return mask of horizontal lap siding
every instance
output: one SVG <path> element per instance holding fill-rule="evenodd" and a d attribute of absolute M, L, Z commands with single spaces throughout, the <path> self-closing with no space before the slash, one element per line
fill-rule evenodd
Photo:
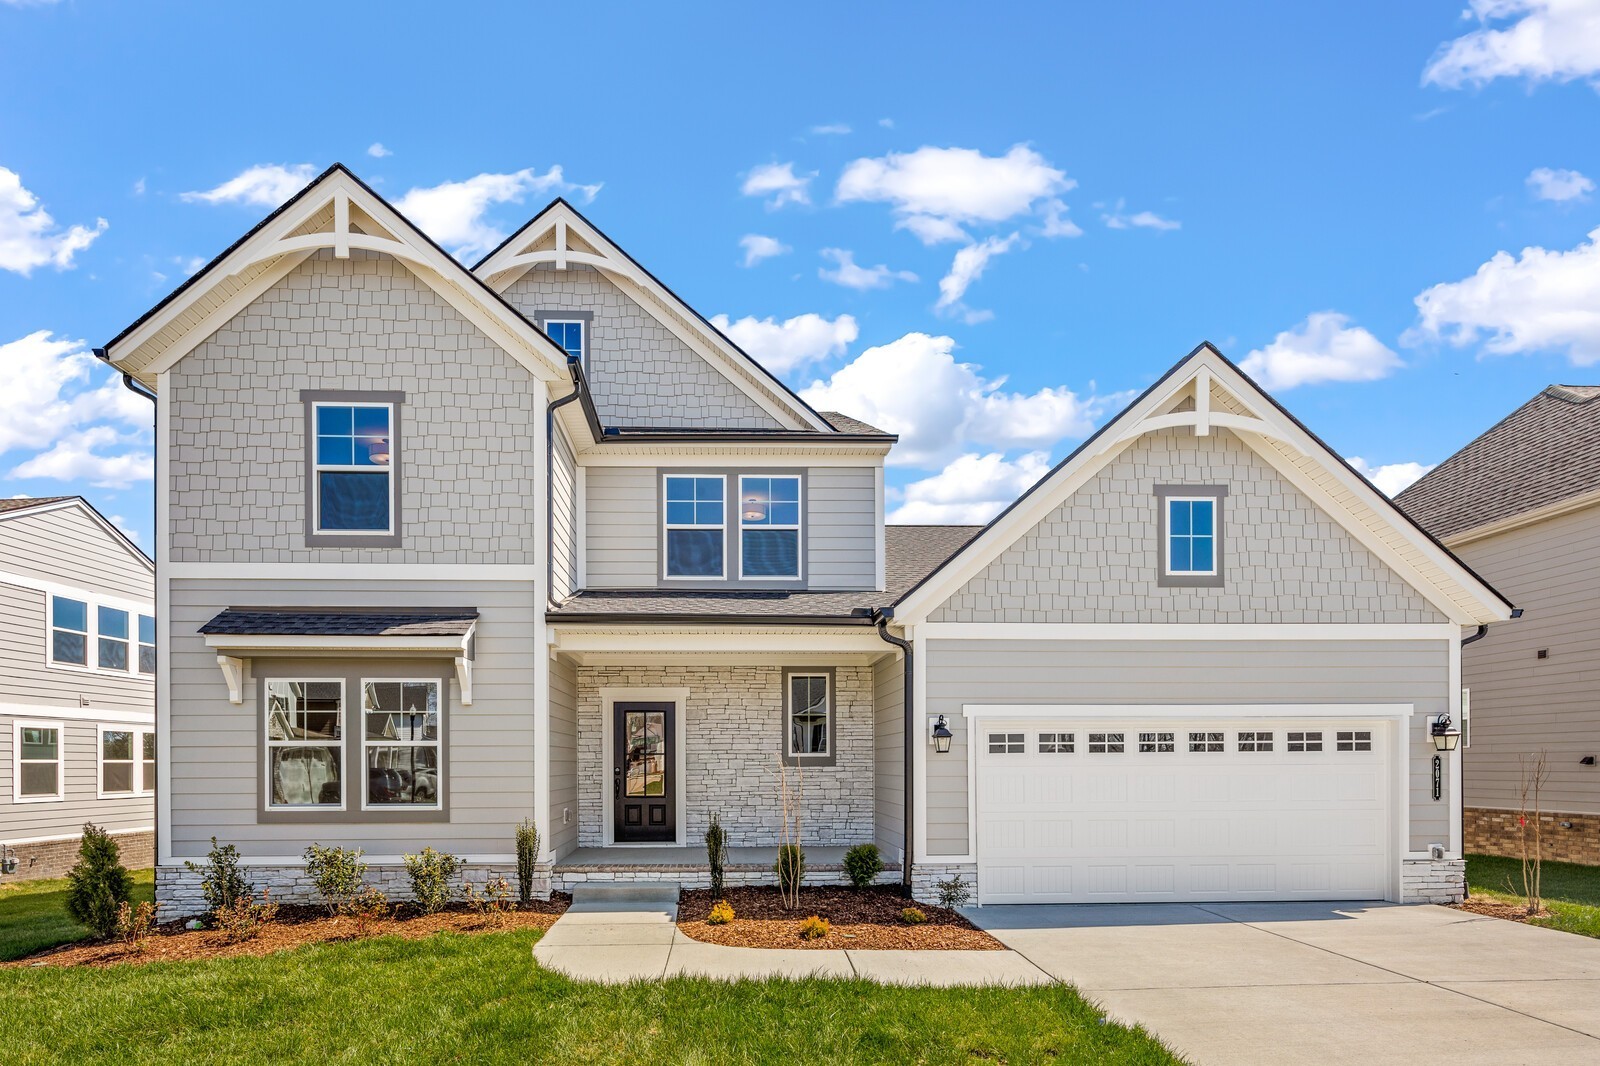
<path fill-rule="evenodd" d="M 169 849 L 179 859 L 204 856 L 210 835 L 238 846 L 245 857 L 295 859 L 309 841 L 360 847 L 375 855 L 389 855 L 430 845 L 465 856 L 512 854 L 514 825 L 533 814 L 533 712 L 536 603 L 532 582 L 352 581 L 177 579 L 172 582 L 170 716 L 172 823 Z M 261 726 L 253 685 L 243 705 L 231 704 L 213 651 L 197 631 L 204 622 L 229 605 L 470 606 L 480 611 L 473 678 L 474 704 L 463 708 L 458 687 L 452 680 L 447 722 L 449 822 L 391 823 L 257 824 L 260 765 L 257 733 Z M 347 708 L 347 744 L 360 742 Z M 440 673 L 454 674 L 447 660 L 440 660 Z"/>
<path fill-rule="evenodd" d="M 0 583 L 0 703 L 79 706 L 80 697 L 87 698 L 89 707 L 154 712 L 154 685 L 152 677 L 137 675 L 123 676 L 87 670 L 77 670 L 48 665 L 49 632 L 48 621 L 48 597 L 44 591 Z M 136 636 L 136 620 L 130 619 L 131 636 Z M 72 567 L 74 561 L 63 561 L 63 567 Z M 130 655 L 138 654 L 130 644 Z"/>
<path fill-rule="evenodd" d="M 1546 811 L 1600 814 L 1600 771 L 1578 763 L 1583 756 L 1600 753 L 1600 507 L 1591 507 L 1460 547 L 1459 556 L 1526 613 L 1521 620 L 1493 627 L 1488 637 L 1463 649 L 1463 683 L 1471 689 L 1472 723 L 1465 788 L 1468 807 L 1519 808 L 1520 757 L 1547 751 L 1550 774 L 1540 798 Z M 1549 650 L 1547 659 L 1536 658 L 1540 648 Z"/>
<path fill-rule="evenodd" d="M 875 719 L 874 737 L 875 753 L 874 779 L 876 837 L 879 847 L 885 851 L 886 862 L 892 863 L 895 849 L 904 848 L 904 736 L 904 660 L 892 655 L 875 664 L 873 676 Z"/>
<path fill-rule="evenodd" d="M 540 829 L 546 834 L 553 857 L 559 858 L 577 847 L 579 820 L 577 779 L 578 741 L 577 712 L 577 670 L 574 664 L 564 658 L 550 662 L 550 825 Z"/>
<path fill-rule="evenodd" d="M 870 467 L 854 468 L 813 468 L 808 471 L 807 529 L 808 587 L 816 589 L 870 589 L 876 582 L 876 528 L 875 469 Z"/>
<path fill-rule="evenodd" d="M 968 848 L 967 801 L 967 735 L 963 707 L 969 704 L 1197 704 L 1410 703 L 1416 707 L 1411 724 L 1411 849 L 1422 850 L 1431 842 L 1448 840 L 1448 803 L 1431 799 L 1431 751 L 1425 743 L 1425 715 L 1448 710 L 1448 649 L 1445 641 L 1228 641 L 1206 642 L 931 640 L 927 645 L 925 714 L 946 714 L 955 735 L 949 755 L 927 755 L 927 825 L 929 854 L 936 856 L 965 854 Z"/>
<path fill-rule="evenodd" d="M 154 821 L 154 802 L 151 796 L 98 799 L 98 722 L 65 720 L 52 716 L 47 706 L 28 714 L 26 719 L 62 723 L 62 745 L 64 800 L 38 803 L 14 803 L 14 724 L 18 716 L 0 714 L 0 842 L 80 834 L 86 821 L 111 831 L 152 828 Z"/>
<path fill-rule="evenodd" d="M 654 586 L 657 582 L 657 541 L 658 533 L 656 471 L 652 468 L 626 468 L 592 467 L 586 471 L 586 581 L 589 588 Z"/>
<path fill-rule="evenodd" d="M 146 603 L 153 601 L 153 572 L 149 563 L 138 557 L 79 507 L 65 507 L 43 513 L 0 520 L 0 571 Z"/>

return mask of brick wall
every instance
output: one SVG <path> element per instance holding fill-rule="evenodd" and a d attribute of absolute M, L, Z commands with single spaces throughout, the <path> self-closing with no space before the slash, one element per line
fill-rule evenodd
<path fill-rule="evenodd" d="M 8 845 L 9 851 L 15 854 L 19 862 L 17 874 L 4 880 L 13 881 L 63 877 L 76 862 L 81 844 L 81 836 L 68 839 L 36 844 Z M 140 832 L 111 834 L 119 846 L 120 862 L 130 870 L 147 868 L 154 864 L 154 836 L 151 830 Z"/>
<path fill-rule="evenodd" d="M 1539 816 L 1540 851 L 1543 859 L 1600 866 L 1600 815 L 1547 812 Z M 1463 827 L 1467 853 L 1514 857 L 1522 856 L 1522 831 L 1519 812 L 1468 807 L 1464 813 Z M 1532 848 L 1533 831 L 1530 818 L 1527 847 Z"/>
<path fill-rule="evenodd" d="M 579 846 L 599 846 L 603 843 L 602 796 L 609 758 L 603 751 L 601 688 L 688 688 L 685 750 L 679 762 L 685 776 L 688 843 L 700 842 L 714 809 L 729 834 L 729 846 L 769 846 L 779 842 L 781 817 L 777 795 L 777 769 L 782 733 L 782 668 L 757 666 L 581 666 L 578 673 Z M 836 667 L 835 718 L 837 760 L 833 767 L 809 767 L 804 770 L 803 844 L 809 846 L 849 846 L 874 840 L 873 721 L 872 672 L 870 667 Z"/>

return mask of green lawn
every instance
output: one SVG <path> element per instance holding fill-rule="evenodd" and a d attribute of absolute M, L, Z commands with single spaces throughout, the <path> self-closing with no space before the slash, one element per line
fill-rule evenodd
<path fill-rule="evenodd" d="M 80 940 L 88 936 L 88 931 L 70 919 L 65 912 L 66 879 L 0 882 L 0 961 L 16 959 L 48 947 Z M 145 869 L 132 872 L 135 902 L 153 899 L 153 870 Z"/>
<path fill-rule="evenodd" d="M 1532 920 L 1535 924 L 1600 939 L 1600 867 L 1546 861 L 1542 864 L 1541 893 L 1551 917 Z M 1525 903 L 1520 859 L 1471 855 L 1467 858 L 1467 875 L 1470 891 L 1475 896 L 1484 896 L 1516 903 Z"/>
<path fill-rule="evenodd" d="M 898 989 L 857 981 L 780 981 L 725 983 L 684 979 L 630 986 L 583 985 L 538 968 L 531 959 L 534 932 L 446 934 L 415 942 L 388 937 L 357 942 L 320 944 L 267 957 L 88 969 L 35 968 L 0 971 L 0 1043 L 6 1063 L 272 1063 L 456 1062 L 667 1063 L 1173 1063 L 1179 1061 L 1145 1032 L 1103 1022 L 1097 1011 L 1064 986 L 1024 989 Z"/>

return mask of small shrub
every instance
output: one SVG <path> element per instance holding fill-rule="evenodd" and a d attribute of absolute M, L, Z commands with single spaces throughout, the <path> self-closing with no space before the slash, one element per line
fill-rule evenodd
<path fill-rule="evenodd" d="M 425 914 L 435 913 L 450 903 L 455 891 L 452 883 L 459 872 L 461 862 L 458 857 L 437 851 L 430 846 L 415 855 L 403 855 L 411 885 L 414 900 Z"/>
<path fill-rule="evenodd" d="M 234 906 L 240 902 L 249 900 L 254 895 L 254 887 L 245 878 L 240 869 L 238 852 L 233 844 L 219 846 L 213 835 L 205 866 L 186 860 L 185 865 L 189 871 L 202 874 L 201 889 L 211 914 L 215 915 L 221 908 Z"/>
<path fill-rule="evenodd" d="M 515 848 L 517 859 L 518 897 L 521 904 L 530 904 L 533 900 L 533 893 L 540 842 L 540 835 L 535 823 L 531 820 L 526 819 L 516 828 L 515 841 Z"/>
<path fill-rule="evenodd" d="M 707 919 L 707 925 L 726 925 L 735 918 L 735 912 L 731 905 L 725 900 L 720 900 L 712 906 Z"/>
<path fill-rule="evenodd" d="M 385 894 L 379 889 L 373 886 L 366 886 L 346 903 L 346 913 L 355 919 L 358 935 L 365 936 L 370 932 L 373 925 L 387 917 L 391 909 L 390 904 Z"/>
<path fill-rule="evenodd" d="M 69 883 L 66 899 L 66 910 L 74 920 L 87 927 L 97 936 L 107 937 L 117 933 L 119 908 L 130 900 L 132 886 L 128 871 L 121 865 L 119 847 L 109 834 L 91 823 L 84 825 L 78 861 L 66 875 Z"/>
<path fill-rule="evenodd" d="M 803 881 L 805 862 L 803 849 L 798 844 L 785 844 L 779 847 L 778 859 L 774 868 L 781 892 L 786 900 L 795 899 Z"/>
<path fill-rule="evenodd" d="M 159 904 L 143 901 L 134 906 L 125 901 L 118 906 L 116 934 L 130 950 L 142 952 L 155 924 Z"/>
<path fill-rule="evenodd" d="M 321 898 L 329 915 L 334 916 L 345 910 L 348 904 L 363 888 L 367 865 L 360 860 L 364 851 L 310 844 L 303 853 L 308 875 Z"/>
<path fill-rule="evenodd" d="M 915 907 L 907 907 L 900 912 L 900 918 L 902 922 L 908 925 L 917 925 L 927 922 L 927 915 L 921 910 Z"/>
<path fill-rule="evenodd" d="M 870 843 L 863 843 L 849 849 L 844 858 L 845 869 L 851 883 L 855 888 L 863 888 L 871 885 L 884 868 L 883 860 L 876 846 Z"/>
<path fill-rule="evenodd" d="M 710 889 L 713 894 L 720 896 L 724 891 L 725 865 L 727 857 L 727 833 L 721 826 L 718 814 L 713 813 L 704 838 L 710 870 Z"/>
<path fill-rule="evenodd" d="M 827 937 L 831 929 L 828 919 L 813 915 L 801 922 L 798 936 L 803 940 L 815 940 Z"/>
<path fill-rule="evenodd" d="M 470 910 L 484 919 L 485 924 L 495 927 L 503 926 L 514 908 L 509 882 L 503 877 L 497 877 L 486 881 L 482 895 L 468 882 L 464 884 L 463 897 Z"/>
<path fill-rule="evenodd" d="M 227 942 L 236 943 L 250 940 L 258 936 L 263 926 L 275 920 L 279 906 L 272 901 L 270 890 L 263 890 L 261 902 L 257 904 L 252 893 L 218 907 L 213 912 L 213 920 Z"/>
<path fill-rule="evenodd" d="M 959 875 L 953 875 L 946 880 L 935 882 L 941 906 L 948 908 L 955 908 L 965 906 L 971 901 L 971 889 L 968 883 Z"/>

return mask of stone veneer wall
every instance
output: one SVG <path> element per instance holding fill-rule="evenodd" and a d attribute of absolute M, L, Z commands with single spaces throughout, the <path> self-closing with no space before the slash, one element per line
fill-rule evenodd
<path fill-rule="evenodd" d="M 686 775 L 687 844 L 699 844 L 714 809 L 729 834 L 729 846 L 770 846 L 779 842 L 780 826 L 777 775 L 782 733 L 782 668 L 763 666 L 639 666 L 580 666 L 578 673 L 578 711 L 579 846 L 603 845 L 601 790 L 610 787 L 603 744 L 601 688 L 688 688 L 685 750 L 680 757 L 680 771 Z M 808 846 L 845 846 L 874 841 L 873 720 L 872 668 L 841 665 L 835 668 L 836 765 L 805 768 L 802 843 Z"/>
<path fill-rule="evenodd" d="M 8 851 L 15 854 L 19 863 L 17 873 L 2 880 L 11 881 L 63 877 L 76 862 L 81 845 L 81 836 L 59 840 L 32 844 L 7 845 Z M 111 833 L 118 846 L 121 864 L 131 870 L 151 867 L 154 862 L 154 831 L 147 830 L 139 832 Z"/>
<path fill-rule="evenodd" d="M 971 894 L 969 905 L 976 905 L 978 901 L 977 894 L 978 877 L 976 864 L 969 863 L 931 864 L 915 863 L 912 869 L 912 893 L 915 900 L 926 903 L 938 904 L 940 900 L 937 882 L 946 881 L 953 877 L 959 877 L 966 882 Z"/>
<path fill-rule="evenodd" d="M 1429 860 L 1405 860 L 1402 865 L 1401 903 L 1460 903 L 1465 896 L 1465 859 Z"/>
<path fill-rule="evenodd" d="M 201 875 L 180 865 L 156 867 L 156 897 L 161 906 L 163 920 L 205 913 L 208 909 L 201 888 Z M 272 901 L 280 903 L 321 903 L 304 866 L 245 866 L 242 872 L 258 894 L 270 890 Z M 368 868 L 364 883 L 379 888 L 392 901 L 408 901 L 413 898 L 408 875 L 404 865 L 373 865 Z M 503 876 L 516 891 L 517 873 L 515 864 L 465 864 L 458 879 L 457 888 L 465 881 L 480 889 L 488 880 Z M 537 869 L 533 895 L 541 900 L 549 897 L 551 881 L 549 866 Z"/>
<path fill-rule="evenodd" d="M 1542 859 L 1600 866 L 1600 815 L 1545 812 L 1538 818 Z M 1463 828 L 1467 853 L 1514 857 L 1520 857 L 1522 845 L 1519 811 L 1467 808 L 1464 812 Z M 1528 841 L 1531 849 L 1531 827 Z"/>

